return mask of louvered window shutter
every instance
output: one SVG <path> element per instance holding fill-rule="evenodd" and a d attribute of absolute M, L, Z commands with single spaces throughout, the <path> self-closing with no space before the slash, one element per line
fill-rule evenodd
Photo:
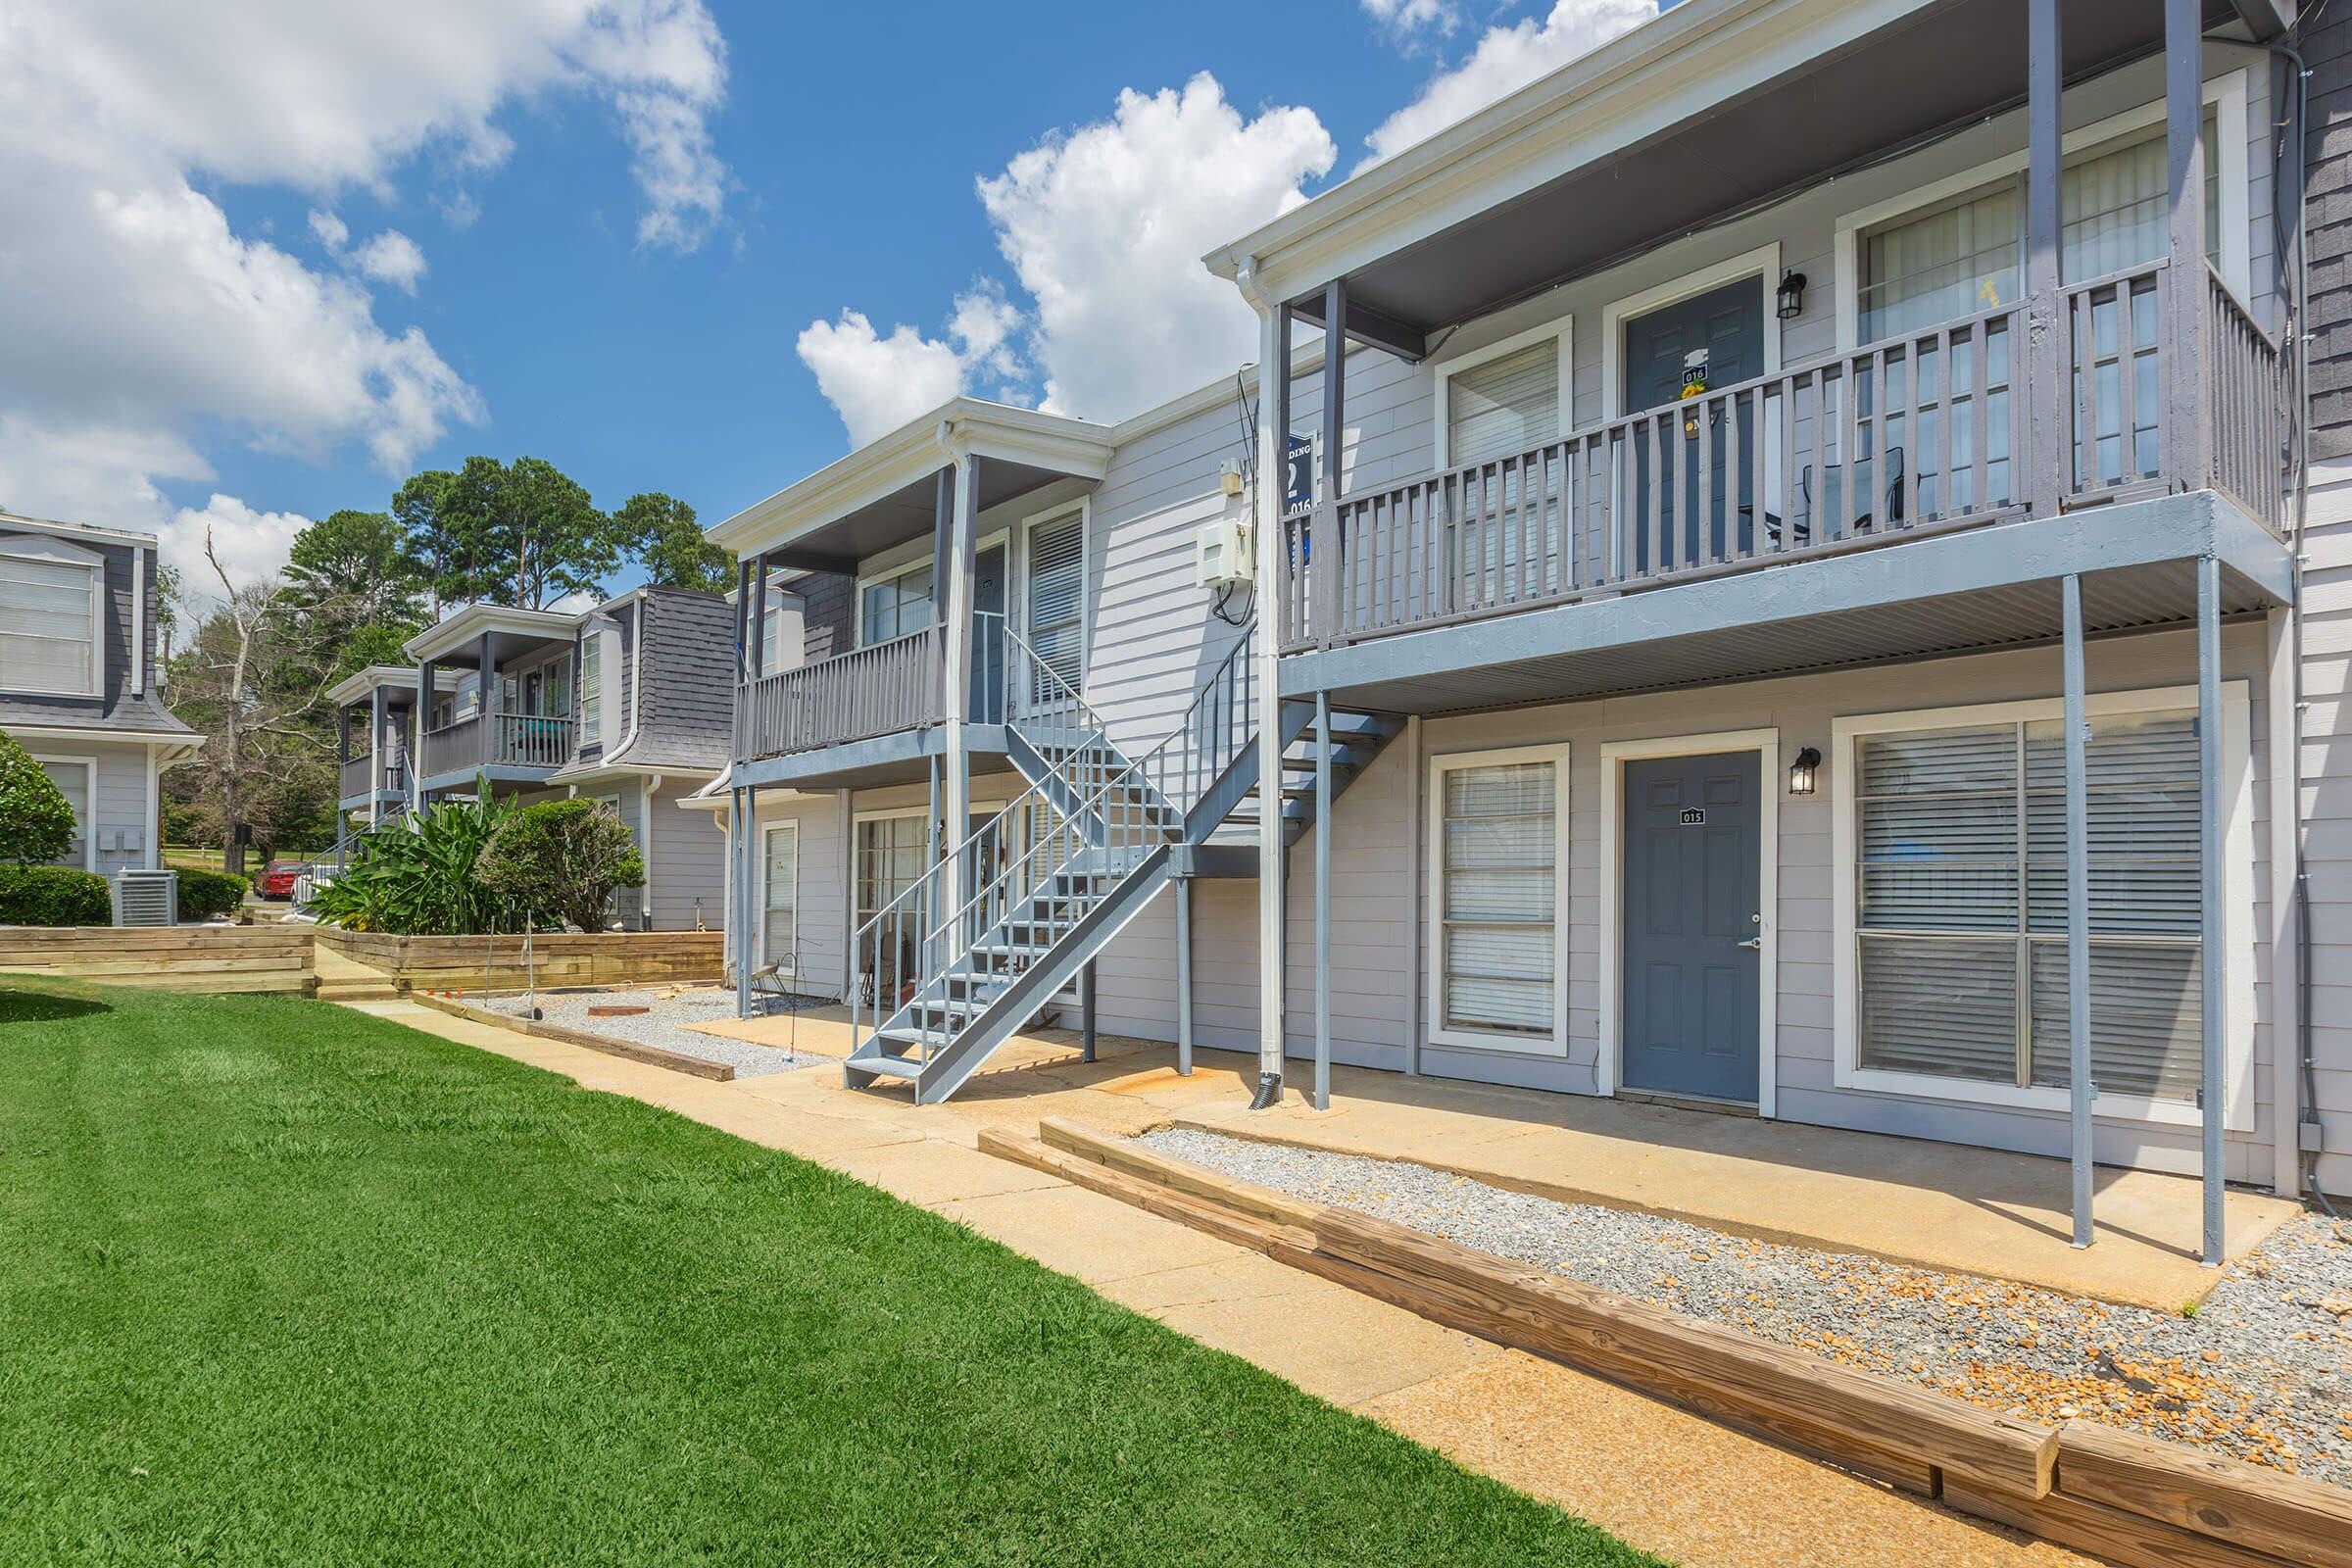
<path fill-rule="evenodd" d="M 1552 1035 L 1555 1015 L 1556 765 L 1547 761 L 1450 768 L 1444 773 L 1442 841 L 1443 1017 L 1446 1027 L 1541 1037 Z"/>
<path fill-rule="evenodd" d="M 1454 374 L 1447 379 L 1448 463 L 1455 467 L 1520 454 L 1556 440 L 1561 432 L 1559 401 L 1559 348 L 1556 340 L 1548 339 Z"/>
<path fill-rule="evenodd" d="M 1084 527 L 1081 514 L 1034 527 L 1028 538 L 1026 639 L 1041 661 L 1073 691 L 1083 691 L 1084 662 Z M 1036 700 L 1050 695 L 1041 691 L 1031 695 Z"/>
<path fill-rule="evenodd" d="M 2065 1088 L 2067 1079 L 2064 755 L 2059 723 L 2039 722 L 1868 736 L 1858 745 L 1858 920 L 1862 1066 L 1997 1083 Z M 2193 1100 L 2199 1079 L 2199 934 L 2198 785 L 2193 712 L 2108 714 L 2095 719 L 2087 748 L 2093 1076 L 2101 1094 Z"/>

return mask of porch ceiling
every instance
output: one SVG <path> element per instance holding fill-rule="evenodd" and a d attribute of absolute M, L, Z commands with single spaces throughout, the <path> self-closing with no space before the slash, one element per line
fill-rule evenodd
<path fill-rule="evenodd" d="M 937 470 L 800 535 L 775 557 L 781 565 L 820 569 L 854 566 L 854 563 L 913 539 L 929 537 L 934 532 L 937 499 Z M 999 458 L 984 458 L 979 465 L 979 507 L 983 511 L 1070 476 L 1060 471 Z"/>
<path fill-rule="evenodd" d="M 2190 621 L 2196 609 L 2195 560 L 2210 549 L 2222 563 L 2223 614 L 2256 612 L 2284 602 L 2289 557 L 2284 544 L 2209 491 L 1905 541 L 1869 552 L 1755 570 L 1710 581 L 1494 617 L 1284 659 L 1280 686 L 1285 697 L 1309 697 L 1320 685 L 1346 706 L 1421 714 L 1656 691 L 2039 643 L 2060 635 L 2059 580 L 2069 572 L 2082 572 L 2086 629 L 2106 633 Z"/>
<path fill-rule="evenodd" d="M 1911 142 L 1964 126 L 2023 99 L 2027 78 L 2027 0 L 1940 0 L 1725 100 L 1693 103 L 1687 118 L 1347 274 L 1349 300 L 1412 332 L 1425 333 L 1489 313 L 1758 203 L 1784 196 Z M 2163 8 L 2151 0 L 2066 0 L 2062 11 L 2065 71 L 2070 81 L 2162 47 Z M 2209 27 L 2240 19 L 2233 0 L 2206 0 Z M 1299 314 L 1320 322 L 1320 293 L 1302 298 Z"/>

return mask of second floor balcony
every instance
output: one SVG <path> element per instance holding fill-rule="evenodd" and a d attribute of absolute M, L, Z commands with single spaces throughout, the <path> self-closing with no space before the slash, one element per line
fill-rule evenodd
<path fill-rule="evenodd" d="M 421 774 L 427 787 L 440 787 L 484 771 L 495 780 L 536 780 L 566 764 L 574 754 L 577 725 L 570 717 L 525 713 L 475 713 L 428 731 L 422 736 Z"/>
<path fill-rule="evenodd" d="M 1335 649 L 1383 637 L 1861 551 L 2025 516 L 2036 498 L 2067 512 L 2175 492 L 2215 489 L 2273 531 L 2281 523 L 2286 425 L 2278 344 L 2207 264 L 2185 270 L 2204 325 L 2203 440 L 2177 441 L 2168 416 L 2171 369 L 2161 329 L 2177 277 L 2162 260 L 2062 289 L 2056 383 L 2033 380 L 2023 307 L 1981 313 L 1619 418 L 1527 451 L 1347 492 L 1336 503 L 1294 510 L 1283 521 L 1275 598 L 1284 652 Z M 2028 495 L 2029 424 L 2039 417 L 2060 425 L 2059 481 L 2051 498 Z"/>
<path fill-rule="evenodd" d="M 365 754 L 344 759 L 339 765 L 339 797 L 346 804 L 364 802 L 373 795 L 404 797 L 409 789 L 407 759 L 397 750 L 374 754 Z"/>

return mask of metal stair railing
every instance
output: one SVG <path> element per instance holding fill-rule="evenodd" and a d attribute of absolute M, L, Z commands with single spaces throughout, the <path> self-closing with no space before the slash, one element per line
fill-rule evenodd
<path fill-rule="evenodd" d="M 888 1032 L 904 1015 L 962 1011 L 967 1022 L 988 1004 L 967 993 L 959 1009 L 951 990 L 959 982 L 971 988 L 992 980 L 1009 982 L 1026 964 L 999 969 L 977 960 L 999 949 L 1006 960 L 1041 956 L 1104 902 L 1117 884 L 1158 851 L 1185 838 L 1187 812 L 1255 742 L 1259 714 L 1247 627 L 1197 693 L 1180 723 L 1139 761 L 1121 760 L 1054 829 L 1038 835 L 990 878 L 965 883 L 970 895 L 930 932 L 919 951 L 939 956 L 913 993 L 889 1009 L 877 1009 L 876 1033 Z M 923 1029 L 916 1049 L 926 1064 L 936 1054 L 940 1036 L 957 1031 Z M 982 832 L 1015 819 L 1009 807 Z M 853 1017 L 853 1053 L 864 1042 Z M 1040 785 L 1023 797 L 1044 795 Z"/>

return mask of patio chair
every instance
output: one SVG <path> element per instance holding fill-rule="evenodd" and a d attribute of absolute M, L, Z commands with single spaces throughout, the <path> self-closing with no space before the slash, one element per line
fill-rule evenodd
<path fill-rule="evenodd" d="M 1886 448 L 1886 520 L 1890 525 L 1902 523 L 1906 519 L 1904 483 L 1906 470 L 1904 447 L 1898 444 Z M 1816 500 L 1813 487 L 1814 466 L 1807 463 L 1800 471 L 1799 487 L 1804 506 L 1791 533 L 1791 547 L 1810 543 L 1813 535 L 1811 521 Z M 1869 530 L 1874 526 L 1874 512 L 1866 511 L 1853 517 L 1847 525 L 1847 532 Z M 1836 482 L 1844 466 L 1834 464 L 1824 466 L 1824 491 Z M 1865 458 L 1862 463 L 1866 468 L 1876 460 Z M 1777 523 L 1770 530 L 1778 543 Z"/>

